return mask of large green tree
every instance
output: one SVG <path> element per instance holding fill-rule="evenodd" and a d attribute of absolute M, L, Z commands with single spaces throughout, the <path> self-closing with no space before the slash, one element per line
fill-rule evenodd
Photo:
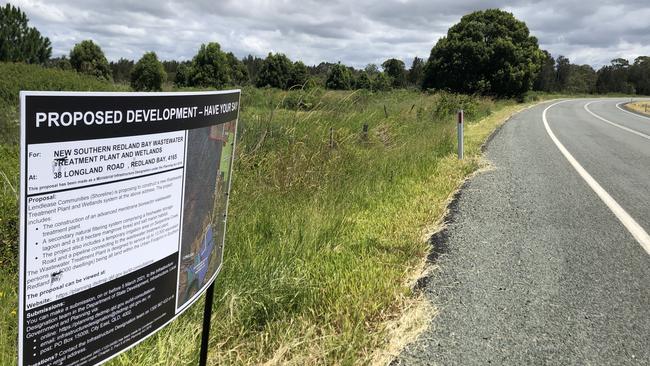
<path fill-rule="evenodd" d="M 43 37 L 36 28 L 28 26 L 28 18 L 19 8 L 7 3 L 4 7 L 0 7 L 0 61 L 7 62 L 44 63 L 49 59 L 52 51 L 50 41 L 47 37 Z"/>
<path fill-rule="evenodd" d="M 407 79 L 408 83 L 413 86 L 421 86 L 423 80 L 424 74 L 424 62 L 422 58 L 416 57 L 413 60 L 411 67 L 408 72 Z"/>
<path fill-rule="evenodd" d="M 533 89 L 538 91 L 551 92 L 557 90 L 557 84 L 555 66 L 555 60 L 550 53 L 545 50 L 542 50 L 543 56 L 541 67 L 534 81 L 533 85 Z"/>
<path fill-rule="evenodd" d="M 340 63 L 336 63 L 331 67 L 326 80 L 326 87 L 330 89 L 346 90 L 351 89 L 353 80 L 352 75 L 349 69 L 344 65 Z"/>
<path fill-rule="evenodd" d="M 356 79 L 355 86 L 356 89 L 363 89 L 372 90 L 372 83 L 370 78 L 367 72 L 366 71 L 362 71 L 358 76 Z"/>
<path fill-rule="evenodd" d="M 91 40 L 84 40 L 74 46 L 70 53 L 70 62 L 75 69 L 79 72 L 97 77 L 106 80 L 110 80 L 111 76 L 111 70 L 108 62 L 101 48 Z"/>
<path fill-rule="evenodd" d="M 257 87 L 264 87 L 268 86 L 282 89 L 286 89 L 290 86 L 288 85 L 292 75 L 292 69 L 293 65 L 289 58 L 283 54 L 278 53 L 274 54 L 270 52 L 264 61 L 259 71 L 256 83 Z"/>
<path fill-rule="evenodd" d="M 486 94 L 500 96 L 517 96 L 529 90 L 541 66 L 544 56 L 538 45 L 537 39 L 531 36 L 525 23 L 516 19 L 512 14 L 498 9 L 490 9 L 471 13 L 462 17 L 460 22 L 450 28 L 446 37 L 441 38 L 433 48 L 426 66 L 424 88 L 446 89 L 457 92 Z"/>
<path fill-rule="evenodd" d="M 166 79 L 167 74 L 162 64 L 159 60 L 155 52 L 147 52 L 142 57 L 135 65 L 131 74 L 131 87 L 137 91 L 158 91 L 162 90 L 162 85 Z"/>
<path fill-rule="evenodd" d="M 596 91 L 597 73 L 590 65 L 583 65 L 569 64 L 569 72 L 567 81 L 562 91 L 570 93 L 593 93 Z"/>
<path fill-rule="evenodd" d="M 190 86 L 192 73 L 192 66 L 190 61 L 185 61 L 180 63 L 176 70 L 174 78 L 174 82 L 177 86 L 181 87 L 185 87 Z"/>
<path fill-rule="evenodd" d="M 243 58 L 242 62 L 246 67 L 248 71 L 249 81 L 253 82 L 257 80 L 258 76 L 264 62 L 264 58 L 255 57 L 257 56 L 248 55 L 247 57 Z"/>
<path fill-rule="evenodd" d="M 248 70 L 244 63 L 238 59 L 236 57 L 232 52 L 229 52 L 225 55 L 228 61 L 229 73 L 229 79 L 231 84 L 237 85 L 241 86 L 249 83 L 249 79 Z"/>
<path fill-rule="evenodd" d="M 211 43 L 201 45 L 199 50 L 192 60 L 191 72 L 189 76 L 188 85 L 195 86 L 221 88 L 230 83 L 231 83 L 229 62 L 227 54 L 221 50 L 220 44 L 216 42 L 209 42 Z"/>
<path fill-rule="evenodd" d="M 382 63 L 382 67 L 385 73 L 391 78 L 393 87 L 398 88 L 404 87 L 406 83 L 406 74 L 405 65 L 403 61 L 393 58 L 387 60 Z"/>
<path fill-rule="evenodd" d="M 113 79 L 116 82 L 129 82 L 134 65 L 134 61 L 123 58 L 121 58 L 116 62 L 110 62 L 109 66 L 111 70 Z"/>
<path fill-rule="evenodd" d="M 383 72 L 379 72 L 381 73 L 376 74 L 373 80 L 372 85 L 372 89 L 376 91 L 387 91 L 391 89 L 392 81 L 390 77 L 385 73 Z"/>
<path fill-rule="evenodd" d="M 293 63 L 290 78 L 288 84 L 289 87 L 301 87 L 305 86 L 309 78 L 309 73 L 307 68 L 305 64 L 301 61 L 297 61 Z"/>
<path fill-rule="evenodd" d="M 610 65 L 603 66 L 597 73 L 597 79 L 596 88 L 599 93 L 626 93 L 631 94 L 635 92 L 634 85 L 629 82 L 629 76 L 630 66 L 628 60 L 620 58 L 612 60 Z"/>
<path fill-rule="evenodd" d="M 638 94 L 650 95 L 650 57 L 646 56 L 638 56 L 635 60 L 629 71 L 629 80 L 634 86 Z"/>

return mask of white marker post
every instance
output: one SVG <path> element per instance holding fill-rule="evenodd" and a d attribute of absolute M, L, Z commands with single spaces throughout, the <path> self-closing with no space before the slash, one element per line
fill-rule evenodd
<path fill-rule="evenodd" d="M 463 159 L 464 151 L 464 113 L 462 109 L 458 111 L 458 114 L 457 134 L 458 136 L 458 159 L 461 160 Z"/>

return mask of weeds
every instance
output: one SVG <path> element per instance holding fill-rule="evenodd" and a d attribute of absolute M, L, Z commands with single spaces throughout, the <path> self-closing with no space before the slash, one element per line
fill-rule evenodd
<path fill-rule="evenodd" d="M 448 197 L 466 176 L 480 166 L 478 145 L 512 106 L 474 97 L 449 94 L 424 94 L 410 91 L 376 92 L 335 92 L 318 89 L 283 91 L 268 89 L 245 88 L 243 94 L 223 271 L 216 282 L 210 357 L 210 364 L 353 364 L 370 362 L 373 350 L 386 344 L 386 322 L 397 317 L 410 292 L 403 280 L 426 256 L 429 247 L 421 238 L 423 229 L 441 217 Z M 202 303 L 193 306 L 175 322 L 140 345 L 111 361 L 110 365 L 185 365 L 195 362 L 199 343 Z M 17 240 L 17 204 L 13 190 L 6 188 L 0 202 L 2 252 L 3 268 L 0 302 L 0 349 L 2 365 L 15 364 L 16 317 L 11 312 L 16 306 L 15 244 Z M 467 159 L 460 163 L 455 157 L 455 110 L 465 108 L 468 121 Z M 0 169 L 5 177 L 0 180 L 17 187 L 17 148 L 5 145 L 0 152 Z M 15 102 L 15 87 L 0 83 L 0 101 Z M 330 129 L 334 130 L 335 147 L 329 147 Z M 364 124 L 368 125 L 367 138 L 360 138 Z"/>

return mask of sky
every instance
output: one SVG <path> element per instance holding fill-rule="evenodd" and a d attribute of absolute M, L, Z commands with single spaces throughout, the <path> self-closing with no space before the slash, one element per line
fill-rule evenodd
<path fill-rule="evenodd" d="M 499 8 L 512 13 L 527 24 L 533 36 L 538 38 L 540 46 L 555 56 L 564 55 L 573 63 L 591 65 L 597 68 L 618 57 L 632 60 L 639 55 L 650 55 L 650 3 L 646 0 L 618 1 L 552 0 L 548 1 L 448 0 L 410 0 L 372 1 L 334 0 L 326 1 L 304 0 L 210 0 L 176 1 L 152 0 L 14 0 L 10 3 L 17 6 L 27 14 L 31 24 L 52 41 L 53 56 L 67 55 L 74 44 L 89 38 L 100 45 L 109 60 L 124 58 L 138 60 L 146 51 L 155 51 L 161 59 L 187 60 L 193 57 L 202 43 L 218 41 L 222 48 L 241 58 L 249 54 L 264 57 L 270 52 L 284 53 L 292 60 L 301 60 L 310 66 L 323 62 L 340 62 L 360 69 L 371 62 L 379 65 L 388 58 L 403 59 L 408 67 L 415 56 L 427 59 L 432 47 L 464 14 L 489 8 Z"/>

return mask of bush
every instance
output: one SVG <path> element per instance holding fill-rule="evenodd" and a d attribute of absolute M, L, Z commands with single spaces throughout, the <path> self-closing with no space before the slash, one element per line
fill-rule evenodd
<path fill-rule="evenodd" d="M 18 214 L 19 167 L 18 163 L 19 147 L 16 145 L 10 146 L 0 144 L 0 267 L 4 269 L 13 269 L 17 268 L 18 260 L 18 229 L 19 225 Z"/>
<path fill-rule="evenodd" d="M 472 120 L 476 121 L 490 114 L 490 105 L 480 101 L 478 98 L 468 95 L 443 92 L 438 93 L 438 99 L 432 111 L 433 118 L 437 120 L 442 120 L 447 119 L 456 114 L 462 108 L 466 120 Z"/>
<path fill-rule="evenodd" d="M 155 52 L 146 52 L 136 64 L 131 74 L 131 87 L 137 91 L 158 91 L 162 90 L 162 85 L 166 79 L 166 73 L 163 66 L 158 59 Z"/>
<path fill-rule="evenodd" d="M 206 44 L 202 44 L 197 54 L 193 59 L 189 80 L 189 86 L 198 86 L 220 88 L 229 83 L 229 70 L 227 56 L 221 49 L 219 43 L 213 42 Z"/>
<path fill-rule="evenodd" d="M 18 106 L 18 101 L 19 91 L 24 90 L 74 91 L 122 91 L 129 90 L 109 82 L 70 71 L 51 69 L 36 65 L 30 65 L 18 63 L 0 63 L 0 100 L 0 104 Z"/>
<path fill-rule="evenodd" d="M 309 76 L 308 70 L 305 64 L 300 61 L 298 61 L 293 64 L 289 81 L 288 85 L 290 88 L 297 87 L 302 87 L 306 86 Z"/>
<path fill-rule="evenodd" d="M 72 65 L 78 72 L 96 77 L 105 80 L 111 80 L 111 72 L 108 61 L 100 47 L 91 40 L 84 40 L 74 46 L 70 53 L 70 62 Z"/>
<path fill-rule="evenodd" d="M 363 71 L 359 75 L 355 83 L 356 90 L 357 89 L 362 89 L 371 90 L 372 88 L 371 80 L 370 79 L 367 72 Z"/>
<path fill-rule="evenodd" d="M 315 108 L 319 103 L 321 99 L 323 94 L 323 90 L 319 88 L 310 88 L 308 89 L 296 89 L 288 91 L 283 101 L 284 108 L 294 110 L 311 110 Z"/>
<path fill-rule="evenodd" d="M 259 87 L 266 87 L 268 86 L 283 89 L 287 89 L 289 86 L 289 82 L 292 76 L 292 71 L 293 65 L 287 56 L 283 54 L 275 54 L 269 53 L 263 63 L 257 79 L 256 84 Z"/>
<path fill-rule="evenodd" d="M 373 88 L 373 90 L 382 91 L 387 91 L 391 89 L 392 82 L 391 78 L 384 73 L 380 71 L 375 77 L 372 84 Z"/>
<path fill-rule="evenodd" d="M 351 89 L 352 85 L 352 76 L 350 70 L 344 65 L 339 63 L 332 66 L 327 77 L 326 83 L 326 87 L 330 89 L 343 90 L 347 90 Z"/>
<path fill-rule="evenodd" d="M 47 68 L 41 66 L 18 63 L 0 63 L 0 109 L 0 123 L 1 143 L 12 144 L 17 143 L 19 138 L 18 112 L 19 94 L 21 90 L 81 91 L 121 91 L 128 90 L 123 87 L 119 87 L 111 83 L 71 71 Z"/>

